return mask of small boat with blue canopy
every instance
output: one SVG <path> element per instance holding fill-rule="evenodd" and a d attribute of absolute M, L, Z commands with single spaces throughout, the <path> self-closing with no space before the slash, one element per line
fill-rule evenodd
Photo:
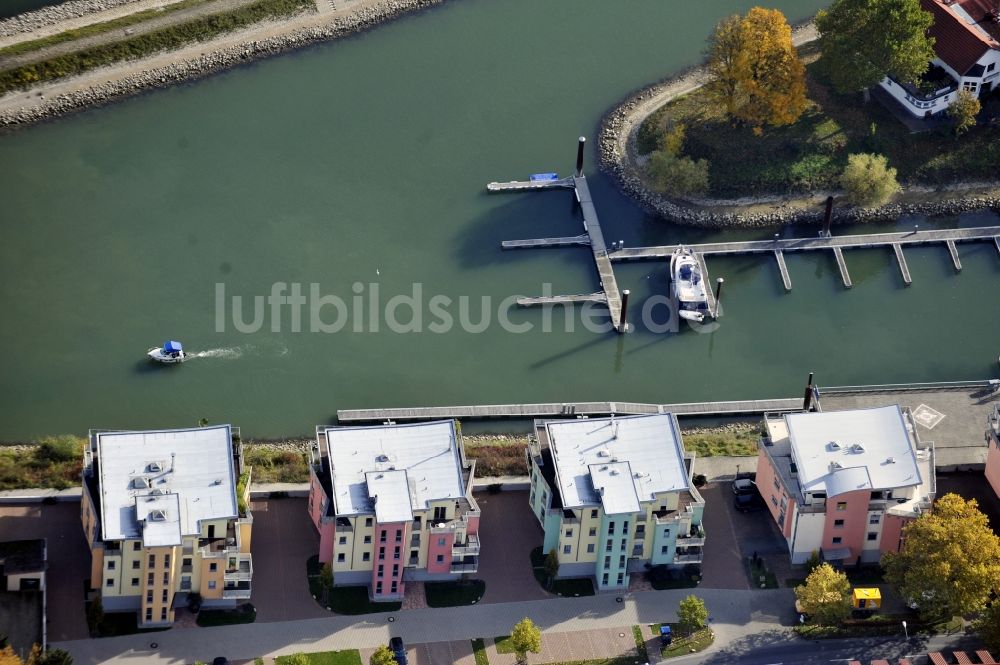
<path fill-rule="evenodd" d="M 180 363 L 187 359 L 187 355 L 184 351 L 181 343 L 176 341 L 166 341 L 162 347 L 156 347 L 149 350 L 147 354 L 149 358 L 157 362 L 164 363 Z"/>
<path fill-rule="evenodd" d="M 530 182 L 538 182 L 553 181 L 558 180 L 558 174 L 554 172 L 548 172 L 544 173 L 538 173 L 530 175 Z"/>

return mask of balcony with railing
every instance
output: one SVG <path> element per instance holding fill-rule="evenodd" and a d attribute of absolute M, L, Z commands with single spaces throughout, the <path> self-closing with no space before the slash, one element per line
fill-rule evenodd
<path fill-rule="evenodd" d="M 478 556 L 480 552 L 480 542 L 477 534 L 467 534 L 465 542 L 454 542 L 452 550 L 453 557 L 463 557 L 469 555 L 474 556 Z"/>
<path fill-rule="evenodd" d="M 678 549 L 674 558 L 674 563 L 681 564 L 694 564 L 701 563 L 703 559 L 703 554 L 700 550 L 690 551 L 692 550 L 683 551 Z"/>
<path fill-rule="evenodd" d="M 224 575 L 224 582 L 237 581 L 251 581 L 253 572 L 252 561 L 252 556 L 248 554 L 244 554 L 236 557 L 230 555 Z"/>
<path fill-rule="evenodd" d="M 466 556 L 459 560 L 453 560 L 449 571 L 454 574 L 471 573 L 476 573 L 478 570 L 478 557 L 474 556 Z"/>
<path fill-rule="evenodd" d="M 429 518 L 429 530 L 431 534 L 439 534 L 448 533 L 460 528 L 464 528 L 468 526 L 468 518 L 473 517 L 479 517 L 481 513 L 478 508 L 474 509 L 466 500 L 461 500 L 456 502 L 454 515 L 450 519 L 446 518 L 439 519 Z"/>
<path fill-rule="evenodd" d="M 243 582 L 226 583 L 226 585 L 222 591 L 222 597 L 225 599 L 249 599 L 251 595 L 251 584 L 248 580 Z"/>
<path fill-rule="evenodd" d="M 704 535 L 694 534 L 696 535 L 677 537 L 676 543 L 678 547 L 702 547 L 705 545 L 706 539 Z"/>

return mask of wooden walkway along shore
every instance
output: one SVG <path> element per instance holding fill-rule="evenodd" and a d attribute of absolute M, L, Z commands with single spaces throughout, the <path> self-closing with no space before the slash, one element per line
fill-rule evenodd
<path fill-rule="evenodd" d="M 756 415 L 768 412 L 797 411 L 803 408 L 803 399 L 799 398 L 667 404 L 657 404 L 622 402 L 587 402 L 487 405 L 373 409 L 338 410 L 337 416 L 339 423 L 366 422 L 407 421 L 446 419 L 556 418 L 580 416 L 633 415 L 671 413 L 680 416 L 705 416 Z"/>
<path fill-rule="evenodd" d="M 523 307 L 542 305 L 569 304 L 594 302 L 592 303 L 607 303 L 606 294 L 602 292 L 597 292 L 589 294 L 565 295 L 530 297 L 519 297 L 516 301 L 517 305 Z"/>

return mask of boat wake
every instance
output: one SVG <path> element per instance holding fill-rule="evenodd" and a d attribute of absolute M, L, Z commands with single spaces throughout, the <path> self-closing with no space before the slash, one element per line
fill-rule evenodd
<path fill-rule="evenodd" d="M 245 351 L 249 350 L 249 347 L 237 346 L 239 347 L 231 347 L 211 349 L 190 354 L 190 358 L 206 358 L 229 359 L 237 359 L 243 356 Z"/>

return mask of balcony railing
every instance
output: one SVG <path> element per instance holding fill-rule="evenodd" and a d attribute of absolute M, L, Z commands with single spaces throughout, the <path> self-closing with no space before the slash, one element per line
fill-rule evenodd
<path fill-rule="evenodd" d="M 248 581 L 252 579 L 253 570 L 252 565 L 252 559 L 250 555 L 242 555 L 236 562 L 236 567 L 227 566 L 224 576 L 224 581 Z"/>
<path fill-rule="evenodd" d="M 705 545 L 706 539 L 704 536 L 690 536 L 686 537 L 678 537 L 676 543 L 678 547 L 691 547 L 695 546 L 700 547 Z"/>
<path fill-rule="evenodd" d="M 249 582 L 238 582 L 240 583 L 225 587 L 222 592 L 222 597 L 225 599 L 248 599 L 251 595 L 251 586 Z"/>
<path fill-rule="evenodd" d="M 703 559 L 703 555 L 699 553 L 700 554 L 679 554 L 675 555 L 674 560 L 675 563 L 701 563 Z"/>
<path fill-rule="evenodd" d="M 480 554 L 480 542 L 477 534 L 468 534 L 465 543 L 454 543 L 452 551 L 454 556 L 461 557 L 469 555 L 476 556 Z"/>
<path fill-rule="evenodd" d="M 450 573 L 476 573 L 478 570 L 478 561 L 477 563 L 467 564 L 452 564 L 450 568 Z"/>

